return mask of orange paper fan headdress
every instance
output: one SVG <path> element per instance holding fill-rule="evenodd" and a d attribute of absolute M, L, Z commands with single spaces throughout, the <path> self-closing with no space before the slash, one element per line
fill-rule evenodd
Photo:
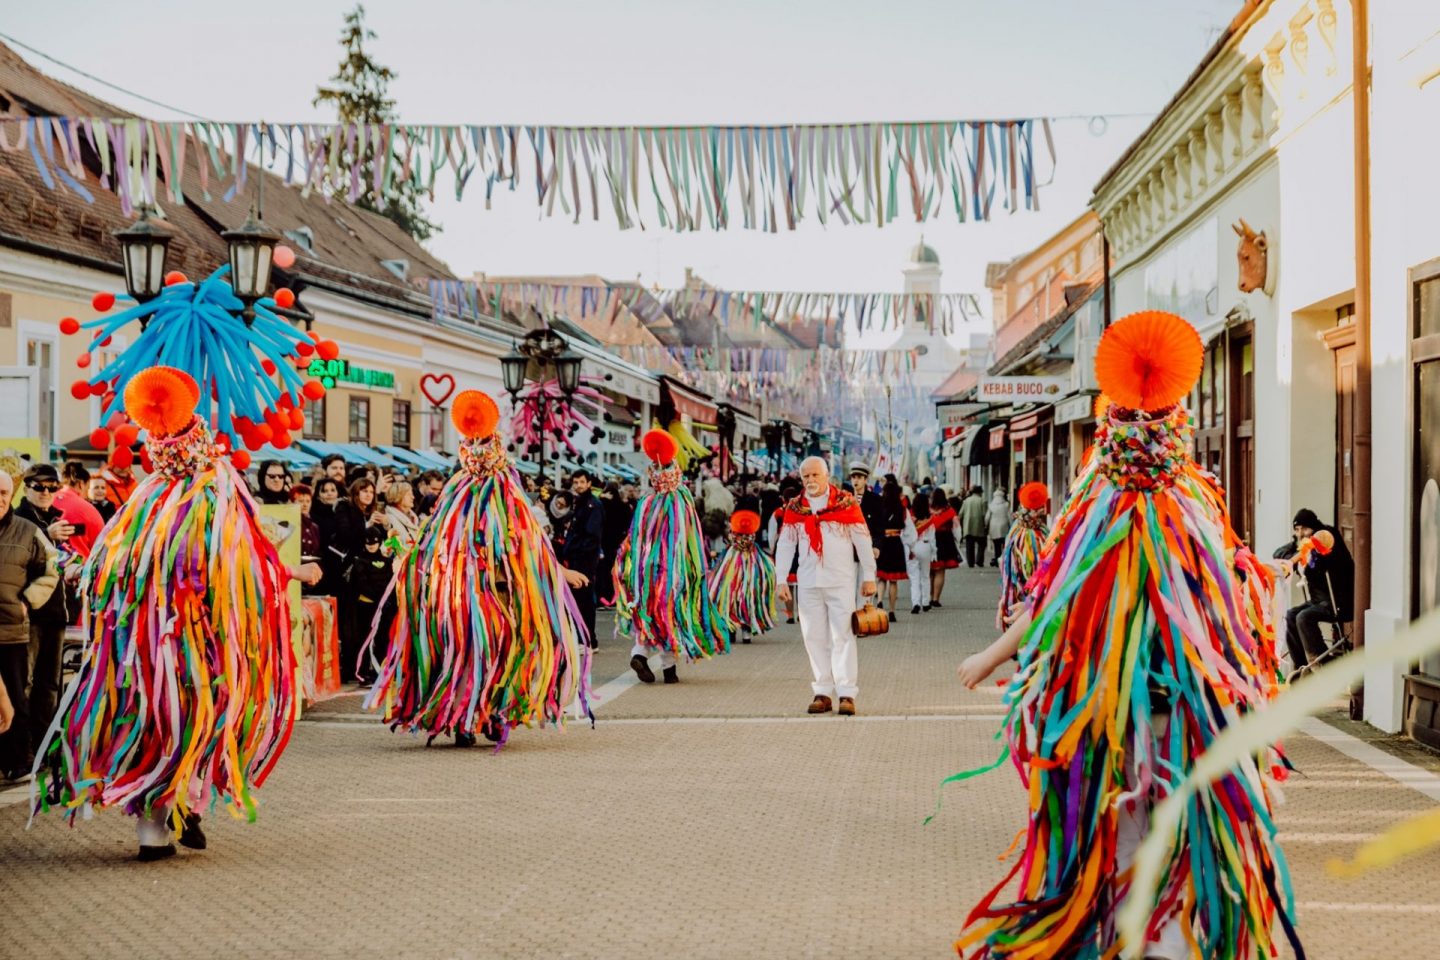
<path fill-rule="evenodd" d="M 1032 511 L 1043 509 L 1049 500 L 1048 489 L 1045 484 L 1038 482 L 1030 482 L 1021 486 L 1018 495 L 1021 508 Z"/>
<path fill-rule="evenodd" d="M 162 366 L 146 369 L 135 375 L 125 387 L 123 398 L 125 408 L 133 420 L 155 437 L 169 437 L 180 433 L 190 426 L 199 397 L 199 390 L 195 381 L 187 374 L 177 369 Z"/>
<path fill-rule="evenodd" d="M 1173 406 L 1187 395 L 1200 376 L 1204 350 L 1198 332 L 1180 316 L 1160 311 L 1145 311 L 1124 317 L 1107 328 L 1098 346 L 1094 362 L 1097 379 L 1103 391 L 1120 407 L 1145 411 L 1158 411 Z"/>
<path fill-rule="evenodd" d="M 760 528 L 760 518 L 757 513 L 747 510 L 737 510 L 730 519 L 730 527 L 732 532 L 738 535 L 754 535 Z"/>
<path fill-rule="evenodd" d="M 642 440 L 641 446 L 644 453 L 649 459 L 662 466 L 667 466 L 673 462 L 678 454 L 679 446 L 675 438 L 667 432 L 659 429 L 652 429 L 646 433 Z"/>
<path fill-rule="evenodd" d="M 499 421 L 499 412 L 497 404 L 488 394 L 475 390 L 465 390 L 455 397 L 451 410 L 451 418 L 458 431 L 468 439 L 486 439 L 494 433 Z"/>

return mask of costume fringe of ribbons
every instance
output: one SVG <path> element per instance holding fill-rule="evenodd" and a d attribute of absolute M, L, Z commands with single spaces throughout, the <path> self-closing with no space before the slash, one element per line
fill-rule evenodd
<path fill-rule="evenodd" d="M 70 818 L 91 808 L 118 807 L 137 817 L 168 809 L 177 818 L 217 801 L 250 821 L 256 817 L 253 790 L 263 784 L 289 740 L 296 714 L 295 658 L 284 594 L 285 575 L 243 479 L 225 458 L 207 458 L 190 474 L 153 473 L 139 485 L 98 539 L 82 574 L 87 637 L 80 672 L 68 688 L 37 759 L 36 810 L 63 809 Z M 165 459 L 152 442 L 152 458 Z"/>
<path fill-rule="evenodd" d="M 627 537 L 621 544 L 614 563 L 617 620 L 616 633 L 622 640 L 698 660 L 729 651 L 729 630 L 708 596 L 702 531 L 690 492 L 679 481 L 679 472 L 672 467 L 651 473 L 653 491 L 638 502 Z"/>
<path fill-rule="evenodd" d="M 709 574 L 708 585 L 709 596 L 718 617 L 729 626 L 731 632 L 744 631 L 754 635 L 774 629 L 776 576 L 773 560 L 756 546 L 753 536 L 732 534 L 727 548 Z"/>
<path fill-rule="evenodd" d="M 513 727 L 563 723 L 565 710 L 578 698 L 589 716 L 589 652 L 585 627 L 551 546 L 530 510 L 520 484 L 496 437 L 485 441 L 462 441 L 460 470 L 445 485 L 414 549 L 404 556 L 392 585 L 398 607 L 390 638 L 371 636 L 370 643 L 388 644 L 388 652 L 364 707 L 385 706 L 384 723 L 433 736 L 449 732 L 474 733 L 486 727 L 502 742 Z"/>
<path fill-rule="evenodd" d="M 1006 618 L 1018 610 L 1028 596 L 1026 586 L 1037 565 L 1048 530 L 1045 526 L 1045 513 L 1043 509 L 1034 511 L 1021 509 L 1008 532 L 999 562 L 1001 581 L 1001 594 L 997 614 L 997 628 L 1004 630 Z"/>
<path fill-rule="evenodd" d="M 1243 711 L 1261 704 L 1274 688 L 1273 631 L 1268 644 L 1250 612 L 1265 586 L 1258 576 L 1241 580 L 1236 568 L 1238 541 L 1228 522 L 1220 489 L 1183 454 L 1190 418 L 1178 407 L 1162 420 L 1130 424 L 1114 412 L 1097 437 L 1098 464 L 1076 484 L 1030 583 L 1033 618 L 1019 652 L 1019 667 L 1006 692 L 1009 713 L 1002 732 L 1028 794 L 1030 811 L 1022 849 L 1008 875 L 971 913 L 956 949 L 963 956 L 991 958 L 1114 957 L 1114 911 L 1128 890 L 1129 869 L 1115 860 L 1120 805 L 1162 798 L 1184 776 L 1197 756 Z M 1150 935 L 1178 912 L 1199 956 L 1224 960 L 1273 955 L 1275 920 L 1302 958 L 1292 925 L 1293 898 L 1260 765 L 1252 758 L 1192 799 L 1164 873 L 1168 877 L 1151 912 Z M 1156 696 L 1169 700 L 1169 724 L 1152 725 L 1152 714 L 1165 714 Z M 1019 890 L 1013 903 L 996 903 L 1012 880 Z"/>

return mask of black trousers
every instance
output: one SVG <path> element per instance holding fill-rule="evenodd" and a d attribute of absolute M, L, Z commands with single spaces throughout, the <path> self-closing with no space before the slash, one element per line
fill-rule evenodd
<path fill-rule="evenodd" d="M 1318 661 L 1329 645 L 1321 629 L 1321 624 L 1337 622 L 1337 616 L 1330 601 L 1305 603 L 1289 609 L 1286 614 L 1286 639 L 1294 669 L 1298 669 L 1313 659 Z"/>
<path fill-rule="evenodd" d="M 41 741 L 54 717 L 59 702 L 62 674 L 62 653 L 65 627 L 64 623 L 42 624 L 32 622 L 30 626 L 29 659 L 29 683 L 27 691 L 30 746 L 32 753 L 38 750 Z"/>
<path fill-rule="evenodd" d="M 991 562 L 991 566 L 998 566 L 1003 550 L 1005 538 L 991 538 L 992 549 L 993 551 Z"/>
<path fill-rule="evenodd" d="M 353 595 L 346 612 L 342 612 L 342 621 L 340 634 L 341 678 L 343 682 L 354 682 L 361 679 L 372 679 L 376 672 L 370 660 L 383 661 L 389 646 L 389 627 L 394 615 L 394 596 L 382 611 L 376 602 Z M 357 666 L 361 651 L 379 613 L 381 623 L 376 629 L 375 640 L 370 656 Z"/>
<path fill-rule="evenodd" d="M 584 587 L 571 589 L 583 622 L 588 632 L 589 643 L 592 648 L 598 648 L 598 638 L 596 634 L 597 595 L 593 579 L 591 584 Z"/>
<path fill-rule="evenodd" d="M 966 561 L 968 566 L 973 567 L 983 566 L 986 548 L 986 537 L 967 535 L 964 537 L 966 552 Z"/>
<path fill-rule="evenodd" d="M 29 674 L 28 642 L 0 643 L 0 676 L 14 709 L 14 717 L 11 727 L 0 735 L 0 775 L 16 775 L 28 772 L 31 758 L 28 716 L 28 702 L 25 692 Z"/>

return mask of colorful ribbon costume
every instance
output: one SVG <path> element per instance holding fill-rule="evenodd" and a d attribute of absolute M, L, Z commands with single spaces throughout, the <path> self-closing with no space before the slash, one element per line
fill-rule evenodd
<path fill-rule="evenodd" d="M 502 745 L 515 725 L 563 724 L 565 711 L 578 699 L 589 716 L 589 649 L 585 626 L 552 548 L 530 509 L 496 430 L 499 414 L 493 399 L 477 391 L 463 391 L 452 403 L 452 419 L 463 437 L 459 450 L 461 469 L 444 486 L 414 548 L 404 555 L 392 585 L 400 613 L 394 620 L 379 678 L 364 703 L 367 710 L 384 703 L 386 725 L 429 734 L 482 732 Z"/>
<path fill-rule="evenodd" d="M 1203 350 L 1194 329 L 1172 314 L 1145 313 L 1124 318 L 1107 330 L 1096 356 L 1096 372 L 1112 403 L 1096 439 L 1097 454 L 1061 513 L 1029 585 L 1032 619 L 1019 649 L 1019 667 L 1005 692 L 1009 711 L 1003 731 L 1030 801 L 1023 847 L 1005 879 L 973 909 L 955 949 L 964 957 L 1109 959 L 1117 954 L 1115 915 L 1131 881 L 1122 821 L 1132 823 L 1183 780 L 1199 754 L 1244 711 L 1262 704 L 1273 690 L 1273 650 L 1258 639 L 1238 564 L 1246 564 L 1218 488 L 1187 455 L 1192 421 L 1179 402 L 1198 378 Z M 1249 757 L 1190 798 L 1163 874 L 1168 879 L 1149 906 L 1148 943 L 1180 929 L 1193 955 L 1224 960 L 1273 955 L 1277 920 L 1297 956 L 1305 956 L 1292 926 L 1293 902 L 1261 763 Z M 1013 879 L 1019 889 L 1013 903 L 996 904 Z"/>
<path fill-rule="evenodd" d="M 997 628 L 1004 630 L 1009 619 L 1022 605 L 1028 596 L 1026 586 L 1038 562 L 1043 544 L 1048 534 L 1046 511 L 1049 497 L 1047 489 L 1043 483 L 1033 482 L 1021 486 L 1019 493 L 1020 507 L 1007 534 L 999 562 L 1001 577 L 1001 595 L 996 618 Z"/>
<path fill-rule="evenodd" d="M 701 526 L 690 491 L 683 484 L 680 469 L 675 462 L 679 449 L 673 437 L 661 430 L 650 430 L 642 440 L 642 449 L 652 461 L 649 493 L 638 501 L 629 530 L 617 553 L 614 564 L 617 621 L 616 632 L 621 639 L 657 651 L 683 654 L 689 659 L 703 659 L 729 651 L 729 631 L 707 594 L 705 556 Z"/>
<path fill-rule="evenodd" d="M 766 632 L 774 628 L 776 576 L 773 560 L 756 545 L 755 537 L 760 525 L 760 515 L 748 510 L 739 510 L 730 518 L 731 535 L 726 549 L 710 573 L 708 580 L 709 597 L 720 619 L 728 625 L 732 634 L 739 633 L 743 636 Z"/>
<path fill-rule="evenodd" d="M 70 818 L 88 809 L 114 806 L 142 819 L 168 812 L 178 826 L 189 813 L 217 801 L 253 822 L 257 808 L 252 791 L 263 784 L 289 740 L 296 714 L 295 661 L 284 589 L 288 577 L 262 527 L 248 487 L 195 411 L 202 397 L 193 379 L 178 370 L 156 366 L 130 376 L 122 396 L 127 412 L 148 433 L 147 448 L 153 470 L 107 524 L 84 567 L 82 581 L 87 639 L 80 671 L 68 689 L 36 760 L 36 809 L 62 808 Z"/>

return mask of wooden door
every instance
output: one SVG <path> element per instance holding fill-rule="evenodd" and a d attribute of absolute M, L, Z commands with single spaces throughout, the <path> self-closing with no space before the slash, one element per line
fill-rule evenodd
<path fill-rule="evenodd" d="M 1229 414 L 1226 425 L 1229 447 L 1229 466 L 1226 485 L 1232 525 L 1242 539 L 1253 547 L 1255 471 L 1254 464 L 1254 363 L 1252 326 L 1247 324 L 1230 329 L 1227 335 Z"/>
<path fill-rule="evenodd" d="M 1356 342 L 1350 310 L 1341 309 L 1341 324 L 1325 333 L 1324 340 L 1332 352 L 1334 367 L 1335 397 L 1335 497 L 1334 508 L 1335 524 L 1348 544 L 1354 544 L 1355 482 L 1353 464 L 1355 425 Z"/>

